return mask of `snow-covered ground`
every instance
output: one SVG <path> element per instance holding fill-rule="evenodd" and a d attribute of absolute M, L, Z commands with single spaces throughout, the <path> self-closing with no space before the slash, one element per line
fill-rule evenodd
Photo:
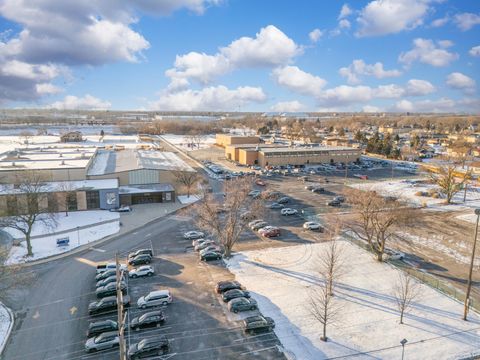
<path fill-rule="evenodd" d="M 373 182 L 358 183 L 350 184 L 351 187 L 364 190 L 373 190 L 384 196 L 394 196 L 416 206 L 424 206 L 428 209 L 439 211 L 451 211 L 466 212 L 467 214 L 458 216 L 459 219 L 471 222 L 476 221 L 476 216 L 473 215 L 473 210 L 480 207 L 480 187 L 468 187 L 467 196 L 467 201 L 463 202 L 464 193 L 462 190 L 454 196 L 452 204 L 446 205 L 444 199 L 416 195 L 417 192 L 429 192 L 427 191 L 439 188 L 435 185 L 422 182 L 423 179 L 409 179 L 407 180 L 393 180 Z"/>
<path fill-rule="evenodd" d="M 463 305 L 425 285 L 420 285 L 421 296 L 413 302 L 413 308 L 406 314 L 403 325 L 399 325 L 399 315 L 392 292 L 399 275 L 398 270 L 386 264 L 376 262 L 370 254 L 345 241 L 342 246 L 342 253 L 346 263 L 345 272 L 336 286 L 334 300 L 342 311 L 335 324 L 327 326 L 328 343 L 320 340 L 322 325 L 312 317 L 309 307 L 311 290 L 320 283 L 317 271 L 318 259 L 326 244 L 311 244 L 243 252 L 234 256 L 227 264 L 230 270 L 258 302 L 262 313 L 273 318 L 276 324 L 275 332 L 285 349 L 294 354 L 297 360 L 316 360 L 328 358 L 340 358 L 355 354 L 354 359 L 400 359 L 402 350 L 399 340 L 408 339 L 405 349 L 405 359 L 453 359 L 480 350 L 480 317 L 472 312 L 468 322 L 461 320 Z"/>
<path fill-rule="evenodd" d="M 102 210 L 95 210 L 93 211 L 85 211 L 69 212 L 67 217 L 64 213 L 57 213 L 57 226 L 53 228 L 46 227 L 42 222 L 37 222 L 34 226 L 32 233 L 32 245 L 34 257 L 25 258 L 27 252 L 25 240 L 21 242 L 20 246 L 12 246 L 7 263 L 11 264 L 35 260 L 69 251 L 79 246 L 105 237 L 117 233 L 120 229 L 119 221 L 120 217 L 119 213 Z M 15 239 L 24 239 L 23 234 L 16 229 L 5 229 Z M 70 240 L 68 246 L 57 246 L 56 240 L 60 238 L 66 238 L 67 236 Z"/>
<path fill-rule="evenodd" d="M 190 195 L 188 198 L 187 195 L 180 195 L 182 196 L 177 196 L 177 197 L 181 204 L 188 204 L 193 203 L 201 199 L 201 197 L 197 195 Z"/>
<path fill-rule="evenodd" d="M 192 140 L 189 136 L 170 134 L 166 134 L 161 136 L 164 140 L 184 150 L 189 151 L 207 148 L 215 143 L 216 139 L 215 140 L 215 135 L 206 135 L 202 137 L 199 144 L 195 143 L 192 144 Z"/>
<path fill-rule="evenodd" d="M 9 335 L 13 325 L 13 322 L 10 316 L 9 312 L 3 303 L 0 302 L 0 353 L 1 355 L 2 351 L 6 344 Z"/>

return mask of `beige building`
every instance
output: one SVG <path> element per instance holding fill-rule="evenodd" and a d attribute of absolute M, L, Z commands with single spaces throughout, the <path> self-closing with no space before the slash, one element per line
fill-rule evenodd
<path fill-rule="evenodd" d="M 216 145 L 218 145 L 224 147 L 232 145 L 247 144 L 256 144 L 260 143 L 260 138 L 257 136 L 241 136 L 225 134 L 216 134 Z"/>

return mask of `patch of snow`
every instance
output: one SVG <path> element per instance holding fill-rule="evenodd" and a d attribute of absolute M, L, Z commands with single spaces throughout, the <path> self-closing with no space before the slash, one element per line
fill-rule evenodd
<path fill-rule="evenodd" d="M 359 359 L 398 359 L 402 351 L 400 340 L 406 338 L 405 354 L 408 359 L 440 359 L 453 358 L 465 353 L 478 351 L 480 344 L 480 317 L 475 313 L 470 313 L 468 322 L 461 320 L 464 305 L 420 283 L 421 296 L 413 302 L 413 307 L 405 316 L 403 325 L 399 324 L 399 313 L 392 293 L 399 271 L 387 264 L 376 262 L 370 254 L 345 241 L 342 245 L 342 253 L 348 264 L 347 271 L 336 285 L 334 300 L 342 310 L 341 315 L 334 324 L 327 325 L 328 342 L 321 341 L 322 325 L 312 317 L 309 307 L 311 289 L 317 287 L 320 282 L 317 269 L 318 259 L 327 244 L 312 244 L 241 252 L 228 261 L 229 269 L 258 302 L 262 314 L 272 317 L 276 322 L 275 332 L 285 349 L 294 354 L 295 358 L 305 360 L 314 360 L 352 356 Z"/>
<path fill-rule="evenodd" d="M 13 326 L 13 320 L 11 317 L 11 313 L 7 308 L 1 301 L 0 304 L 0 354 L 1 354 L 6 344 L 9 335 Z"/>
<path fill-rule="evenodd" d="M 161 136 L 165 140 L 170 143 L 184 150 L 189 151 L 207 148 L 214 144 L 216 140 L 215 135 L 206 135 L 201 139 L 200 143 L 194 142 L 188 136 L 171 134 L 166 134 Z"/>
<path fill-rule="evenodd" d="M 198 195 L 190 195 L 188 198 L 187 195 L 180 195 L 182 196 L 177 196 L 177 197 L 181 204 L 188 204 L 193 203 L 199 201 L 202 197 Z"/>

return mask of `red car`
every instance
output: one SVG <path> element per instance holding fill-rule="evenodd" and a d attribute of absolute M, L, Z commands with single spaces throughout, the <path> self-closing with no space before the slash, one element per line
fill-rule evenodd
<path fill-rule="evenodd" d="M 257 232 L 262 236 L 267 237 L 275 237 L 280 236 L 280 229 L 276 227 L 268 226 L 266 227 L 261 229 Z"/>
<path fill-rule="evenodd" d="M 266 183 L 260 179 L 258 179 L 255 181 L 256 185 L 261 186 L 266 186 Z"/>

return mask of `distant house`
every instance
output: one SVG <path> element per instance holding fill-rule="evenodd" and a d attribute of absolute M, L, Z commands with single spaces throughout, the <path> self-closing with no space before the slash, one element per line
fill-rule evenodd
<path fill-rule="evenodd" d="M 68 132 L 64 134 L 62 134 L 60 138 L 62 143 L 63 142 L 65 143 L 68 142 L 79 142 L 83 141 L 82 133 L 79 131 L 71 131 L 73 132 Z"/>

